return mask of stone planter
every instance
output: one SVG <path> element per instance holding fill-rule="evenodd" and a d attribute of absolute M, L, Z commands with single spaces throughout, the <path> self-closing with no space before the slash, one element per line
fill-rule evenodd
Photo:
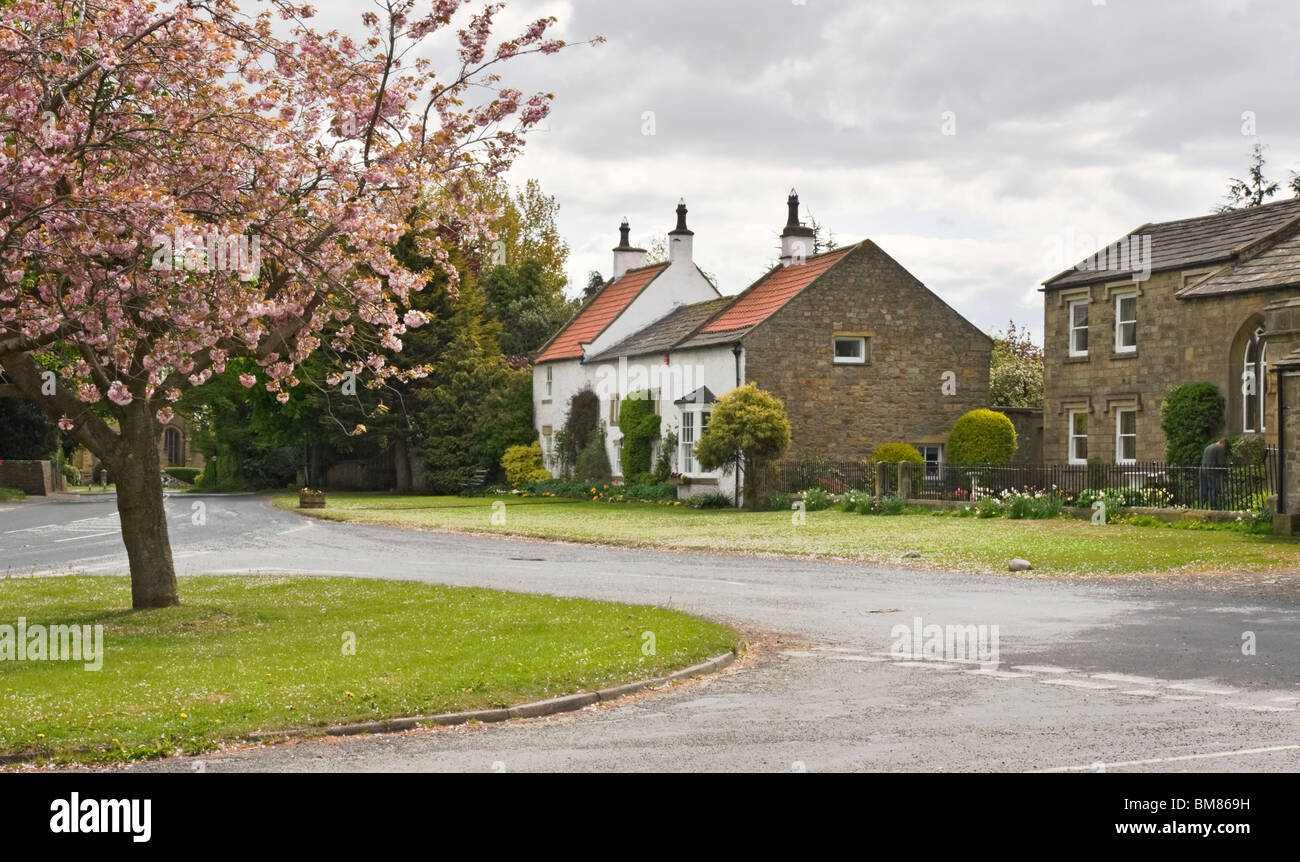
<path fill-rule="evenodd" d="M 326 497 L 324 492 L 319 490 L 301 489 L 299 493 L 299 504 L 300 508 L 324 508 L 326 504 Z"/>

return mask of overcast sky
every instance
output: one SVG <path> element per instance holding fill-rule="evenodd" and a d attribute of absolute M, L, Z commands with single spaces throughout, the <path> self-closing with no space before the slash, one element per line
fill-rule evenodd
<path fill-rule="evenodd" d="M 1003 328 L 1009 318 L 1029 325 L 1038 341 L 1042 325 L 1040 282 L 1141 223 L 1207 214 L 1222 201 L 1229 175 L 1244 176 L 1254 141 L 1267 144 L 1268 172 L 1283 182 L 1300 168 L 1300 5 L 1293 0 L 1038 0 L 961 2 L 792 0 L 613 2 L 513 2 L 508 17 L 515 22 L 550 14 L 559 18 L 558 37 L 575 41 L 603 34 L 607 44 L 523 59 L 506 73 L 509 84 L 556 93 L 552 115 L 512 171 L 513 182 L 535 177 L 561 203 L 560 225 L 572 248 L 569 272 L 579 286 L 592 268 L 608 275 L 619 222 L 626 215 L 636 241 L 672 229 L 677 198 L 687 201 L 697 264 L 715 275 L 724 294 L 742 290 L 773 260 L 790 187 L 842 244 L 870 238 L 982 329 Z M 325 20 L 341 28 L 364 8 L 344 0 L 319 2 Z M 1253 112 L 1255 137 L 1243 133 L 1243 112 Z"/>

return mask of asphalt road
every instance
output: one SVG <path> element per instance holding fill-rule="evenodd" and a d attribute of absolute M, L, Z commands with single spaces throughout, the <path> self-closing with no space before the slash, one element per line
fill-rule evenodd
<path fill-rule="evenodd" d="M 495 771 L 572 770 L 860 770 L 1297 771 L 1300 764 L 1300 573 L 1211 578 L 1046 579 L 931 572 L 907 567 L 678 552 L 651 552 L 330 523 L 276 510 L 263 497 L 169 497 L 174 552 L 179 573 L 312 573 L 398 578 L 672 606 L 778 637 L 761 658 L 713 678 L 621 703 L 550 719 L 257 747 L 209 755 L 135 764 L 141 771 L 366 770 Z M 0 573 L 34 574 L 123 572 L 125 564 L 112 497 L 0 506 Z M 900 661 L 889 656 L 894 625 L 913 625 L 918 616 L 926 626 L 998 626 L 999 663 Z M 1255 655 L 1242 655 L 1245 632 L 1254 632 Z"/>

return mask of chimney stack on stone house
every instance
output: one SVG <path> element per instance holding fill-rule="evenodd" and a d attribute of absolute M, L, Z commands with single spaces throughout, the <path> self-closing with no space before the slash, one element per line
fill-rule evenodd
<path fill-rule="evenodd" d="M 629 270 L 645 266 L 647 261 L 647 253 L 645 249 L 631 246 L 629 239 L 630 228 L 628 221 L 625 217 L 620 226 L 620 241 L 618 246 L 613 249 L 613 278 L 618 279 Z"/>
<path fill-rule="evenodd" d="M 799 200 L 796 190 L 792 188 L 787 199 L 788 214 L 787 221 L 781 235 L 781 255 L 779 259 L 782 266 L 787 266 L 792 263 L 801 263 L 808 257 L 813 256 L 815 233 L 814 229 L 803 225 L 799 219 Z"/>
<path fill-rule="evenodd" d="M 677 220 L 675 228 L 668 233 L 668 247 L 669 263 L 674 264 L 680 264 L 684 267 L 689 267 L 693 262 L 693 232 L 687 228 L 686 221 L 687 210 L 684 199 L 680 199 L 676 210 Z"/>

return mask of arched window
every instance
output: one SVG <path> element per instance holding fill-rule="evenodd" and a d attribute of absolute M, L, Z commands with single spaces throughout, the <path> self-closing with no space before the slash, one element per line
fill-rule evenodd
<path fill-rule="evenodd" d="M 168 466 L 183 466 L 183 461 L 182 457 L 183 453 L 182 438 L 180 433 L 174 428 L 167 428 L 164 432 L 164 451 Z"/>
<path fill-rule="evenodd" d="M 1255 329 L 1244 348 L 1242 379 L 1242 429 L 1247 432 L 1265 432 L 1265 397 L 1267 377 L 1266 344 L 1263 339 L 1264 331 L 1260 325 Z"/>

